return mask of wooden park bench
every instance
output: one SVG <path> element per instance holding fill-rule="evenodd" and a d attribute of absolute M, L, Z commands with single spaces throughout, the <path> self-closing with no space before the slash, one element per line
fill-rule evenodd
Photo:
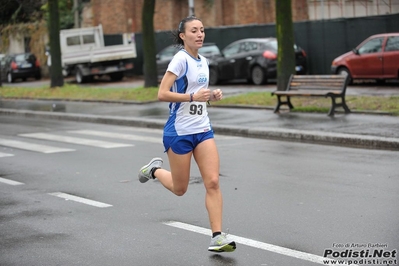
<path fill-rule="evenodd" d="M 330 97 L 332 101 L 332 105 L 328 113 L 329 116 L 334 116 L 336 107 L 343 107 L 345 113 L 350 113 L 350 110 L 346 104 L 345 99 L 347 84 L 347 76 L 343 75 L 291 75 L 287 88 L 283 91 L 279 90 L 273 91 L 271 95 L 276 95 L 278 101 L 274 111 L 275 113 L 279 112 L 281 105 L 287 105 L 291 111 L 294 107 L 289 99 L 292 97 L 300 96 L 313 97 Z M 337 103 L 336 98 L 341 100 Z"/>

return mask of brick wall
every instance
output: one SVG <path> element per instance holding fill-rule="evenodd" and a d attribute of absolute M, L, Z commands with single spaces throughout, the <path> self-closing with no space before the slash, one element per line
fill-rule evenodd
<path fill-rule="evenodd" d="M 212 5 L 207 4 L 207 0 L 196 0 L 194 8 L 195 15 L 201 19 L 206 27 L 210 27 L 253 24 L 266 24 L 275 22 L 275 0 L 214 0 Z M 105 34 L 112 34 L 130 32 L 141 32 L 142 26 L 141 17 L 143 0 L 91 0 L 92 25 L 95 26 L 101 23 Z M 161 31 L 176 29 L 181 19 L 187 16 L 189 12 L 188 1 L 180 0 L 156 0 L 154 19 L 154 30 Z M 308 20 L 308 11 L 307 0 L 292 0 L 293 16 L 293 21 Z M 90 24 L 84 20 L 83 25 Z"/>
<path fill-rule="evenodd" d="M 308 7 L 308 1 L 306 0 L 295 0 L 295 5 L 293 5 L 292 13 L 293 19 L 293 21 L 304 21 L 309 20 Z"/>
<path fill-rule="evenodd" d="M 105 34 L 112 34 L 130 32 L 132 28 L 133 22 L 135 19 L 133 15 L 134 7 L 134 2 L 127 0 L 91 0 L 92 8 L 92 18 L 94 26 L 95 26 L 101 23 Z"/>
<path fill-rule="evenodd" d="M 180 21 L 183 17 L 187 16 L 188 12 L 188 1 L 176 0 L 158 0 L 156 2 L 154 18 L 154 29 L 160 31 L 175 29 L 177 28 Z M 140 31 L 140 29 L 137 30 Z"/>

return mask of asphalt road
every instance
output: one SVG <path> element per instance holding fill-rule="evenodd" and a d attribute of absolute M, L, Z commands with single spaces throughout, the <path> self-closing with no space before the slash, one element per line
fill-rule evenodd
<path fill-rule="evenodd" d="M 154 156 L 162 156 L 168 169 L 167 157 L 163 152 L 160 130 L 40 119 L 29 119 L 12 116 L 0 116 L 0 258 L 0 266 L 49 265 L 300 265 L 326 265 L 323 255 L 328 251 L 338 255 L 347 250 L 369 252 L 367 260 L 378 259 L 373 252 L 383 250 L 388 255 L 383 259 L 395 261 L 399 242 L 399 224 L 398 205 L 399 199 L 398 152 L 347 148 L 225 136 L 216 136 L 221 158 L 221 185 L 224 197 L 224 228 L 239 242 L 235 253 L 214 254 L 206 251 L 209 243 L 208 220 L 204 204 L 204 188 L 197 168 L 193 165 L 190 185 L 186 196 L 177 197 L 166 191 L 157 181 L 140 184 L 137 179 L 137 170 Z M 342 259 L 352 262 L 361 258 L 352 255 Z"/>

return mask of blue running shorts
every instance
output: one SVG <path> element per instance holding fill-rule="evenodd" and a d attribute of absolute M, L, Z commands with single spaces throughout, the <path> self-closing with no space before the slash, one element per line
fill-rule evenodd
<path fill-rule="evenodd" d="M 198 144 L 208 139 L 214 138 L 214 134 L 213 130 L 209 130 L 211 131 L 196 134 L 179 136 L 164 136 L 163 139 L 164 149 L 165 147 L 165 153 L 170 147 L 174 153 L 182 155 L 190 152 L 193 151 Z"/>

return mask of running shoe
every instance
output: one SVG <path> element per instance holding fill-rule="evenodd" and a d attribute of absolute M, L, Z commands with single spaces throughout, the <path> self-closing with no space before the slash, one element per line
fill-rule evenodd
<path fill-rule="evenodd" d="M 226 234 L 221 234 L 211 238 L 210 247 L 209 245 L 208 251 L 217 252 L 233 252 L 236 248 L 236 244 L 234 241 L 230 240 Z"/>
<path fill-rule="evenodd" d="M 143 183 L 147 182 L 148 180 L 153 179 L 152 174 L 153 169 L 156 168 L 161 168 L 163 161 L 161 158 L 153 158 L 149 163 L 141 168 L 138 175 L 139 179 L 140 182 Z"/>

